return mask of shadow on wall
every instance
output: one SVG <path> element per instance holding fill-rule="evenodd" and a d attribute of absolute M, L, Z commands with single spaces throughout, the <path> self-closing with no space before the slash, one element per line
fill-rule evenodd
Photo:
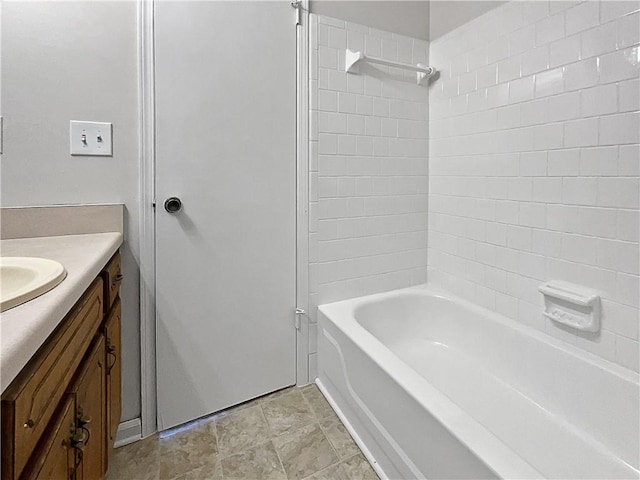
<path fill-rule="evenodd" d="M 340 19 L 403 35 L 426 40 L 433 40 L 445 34 L 506 2 L 482 0 L 470 1 L 435 0 L 393 1 L 358 1 L 310 0 L 310 12 L 317 14 Z"/>
<path fill-rule="evenodd" d="M 505 1 L 488 1 L 482 0 L 471 1 L 431 0 L 429 3 L 429 40 L 432 41 L 464 24 L 507 2 Z"/>
<path fill-rule="evenodd" d="M 310 0 L 310 11 L 316 14 L 340 19 L 407 36 L 425 40 L 429 40 L 429 4 L 426 0 L 402 1 L 384 1 Z M 475 2 L 462 2 L 466 3 L 477 3 Z"/>

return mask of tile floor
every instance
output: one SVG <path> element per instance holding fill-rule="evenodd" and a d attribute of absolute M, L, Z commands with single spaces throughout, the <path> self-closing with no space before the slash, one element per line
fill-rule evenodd
<path fill-rule="evenodd" d="M 110 462 L 107 480 L 178 480 L 232 479 L 243 480 L 265 479 L 314 480 L 378 480 L 377 476 L 317 387 L 313 384 L 300 388 L 288 388 L 232 408 L 172 431 L 170 435 L 154 436 L 118 449 Z"/>

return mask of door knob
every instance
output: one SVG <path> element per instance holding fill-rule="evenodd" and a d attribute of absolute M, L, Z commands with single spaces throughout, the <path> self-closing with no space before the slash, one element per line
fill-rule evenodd
<path fill-rule="evenodd" d="M 166 199 L 164 203 L 164 207 L 167 212 L 173 214 L 179 212 L 182 208 L 182 204 L 181 200 L 177 197 L 171 197 L 167 199 Z"/>

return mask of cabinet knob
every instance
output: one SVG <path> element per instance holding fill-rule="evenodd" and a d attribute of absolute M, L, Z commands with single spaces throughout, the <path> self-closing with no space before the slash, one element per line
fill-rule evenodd
<path fill-rule="evenodd" d="M 90 424 L 92 420 L 92 417 L 86 416 L 79 416 L 77 420 L 79 426 L 82 427 L 85 425 Z"/>
<path fill-rule="evenodd" d="M 89 439 L 89 434 L 86 428 L 78 431 L 71 437 L 72 447 L 82 450 L 86 445 Z"/>
<path fill-rule="evenodd" d="M 24 424 L 23 427 L 26 428 L 33 428 L 35 424 L 35 423 L 32 419 L 28 419 Z"/>

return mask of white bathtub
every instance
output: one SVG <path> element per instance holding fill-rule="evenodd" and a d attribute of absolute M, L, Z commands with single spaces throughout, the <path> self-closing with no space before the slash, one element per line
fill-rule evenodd
<path fill-rule="evenodd" d="M 423 286 L 324 305 L 319 308 L 318 385 L 345 421 L 381 475 L 392 479 L 441 478 L 555 478 L 626 479 L 639 477 L 639 381 L 636 373 L 608 362 L 432 287 Z"/>

